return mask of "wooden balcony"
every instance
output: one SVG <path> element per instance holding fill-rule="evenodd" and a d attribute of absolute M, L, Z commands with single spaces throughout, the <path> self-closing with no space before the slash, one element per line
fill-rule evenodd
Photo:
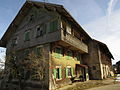
<path fill-rule="evenodd" d="M 83 42 L 74 36 L 72 36 L 72 35 L 68 33 L 64 34 L 63 30 L 61 30 L 61 37 L 62 41 L 63 41 L 69 45 L 69 46 L 77 49 L 82 53 L 88 53 L 88 46 Z"/>

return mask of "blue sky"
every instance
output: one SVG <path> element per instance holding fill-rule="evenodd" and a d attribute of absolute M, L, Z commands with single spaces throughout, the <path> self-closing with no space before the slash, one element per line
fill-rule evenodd
<path fill-rule="evenodd" d="M 120 40 L 118 40 L 120 37 L 120 30 L 119 32 L 120 26 L 120 6 L 120 0 L 50 0 L 46 0 L 46 1 L 58 4 L 60 4 L 64 5 L 64 6 L 76 20 L 85 30 L 89 34 L 94 38 L 103 42 L 107 44 L 109 48 L 113 55 L 114 55 L 115 59 L 113 62 L 114 63 L 119 60 L 120 60 L 120 50 L 118 49 L 120 44 Z M 12 21 L 22 6 L 24 4 L 25 0 L 2 0 L 0 3 L 0 38 L 1 38 L 8 27 L 9 25 Z M 4 55 L 5 54 L 0 52 L 0 57 L 1 59 Z M 113 1 L 113 6 L 109 5 L 110 1 L 112 2 Z M 111 13 L 109 16 L 108 13 L 108 9 L 112 10 L 109 13 Z M 2 48 L 0 48 L 0 50 L 5 50 Z M 43 1 L 41 0 L 36 0 L 39 1 Z M 116 3 L 114 3 L 114 1 L 116 1 Z"/>

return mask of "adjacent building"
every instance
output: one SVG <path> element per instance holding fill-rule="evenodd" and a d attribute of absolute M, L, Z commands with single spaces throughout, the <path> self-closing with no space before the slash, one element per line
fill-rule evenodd
<path fill-rule="evenodd" d="M 82 78 L 82 81 L 86 81 L 90 79 L 102 79 L 111 76 L 112 74 L 111 58 L 113 58 L 113 57 L 108 48 L 105 44 L 91 38 L 81 27 L 74 19 L 65 9 L 62 5 L 58 5 L 54 4 L 38 2 L 34 1 L 27 1 L 23 6 L 13 21 L 10 25 L 8 29 L 5 33 L 1 40 L 0 45 L 2 47 L 3 47 L 7 48 L 6 53 L 7 56 L 13 56 L 14 61 L 16 62 L 15 64 L 19 66 L 19 64 L 22 60 L 26 59 L 26 56 L 33 55 L 38 56 L 38 59 L 41 54 L 44 58 L 40 61 L 40 65 L 39 65 L 41 71 L 38 75 L 40 77 L 39 79 L 39 83 L 36 84 L 39 86 L 33 85 L 31 85 L 27 84 L 26 87 L 37 88 L 41 88 L 45 90 L 52 89 L 69 84 L 74 79 L 78 78 Z M 29 72 L 29 80 L 33 81 L 33 82 L 37 82 L 37 77 L 34 77 L 34 81 L 31 72 L 30 74 Z M 29 71 L 25 69 L 21 69 L 23 73 L 27 72 Z M 8 69 L 7 65 L 6 67 L 6 71 Z M 25 74 L 22 76 L 25 77 Z M 7 63 L 7 58 L 6 61 Z M 25 82 L 28 83 L 30 82 Z"/>
<path fill-rule="evenodd" d="M 96 80 L 100 79 L 104 79 L 109 77 L 114 76 L 112 65 L 112 64 L 111 60 L 114 59 L 106 44 L 103 43 L 99 41 L 93 39 L 89 44 L 89 55 L 85 56 L 86 57 L 84 61 L 86 64 L 87 65 L 89 66 L 89 73 L 90 79 L 96 79 Z"/>

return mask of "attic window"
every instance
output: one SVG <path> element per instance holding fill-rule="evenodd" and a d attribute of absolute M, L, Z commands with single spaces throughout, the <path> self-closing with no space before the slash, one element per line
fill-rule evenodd
<path fill-rule="evenodd" d="M 44 24 L 40 24 L 42 25 L 38 25 L 36 29 L 36 37 L 38 37 L 43 36 L 46 32 L 46 25 Z"/>
<path fill-rule="evenodd" d="M 34 15 L 30 15 L 29 17 L 29 21 L 33 21 Z"/>
<path fill-rule="evenodd" d="M 30 31 L 26 31 L 24 34 L 24 41 L 29 41 L 30 39 Z"/>
<path fill-rule="evenodd" d="M 18 43 L 18 37 L 14 38 L 12 41 L 12 45 L 13 47 L 17 45 Z"/>
<path fill-rule="evenodd" d="M 53 32 L 58 30 L 58 22 L 59 21 L 55 20 L 51 22 L 50 23 L 50 32 Z"/>

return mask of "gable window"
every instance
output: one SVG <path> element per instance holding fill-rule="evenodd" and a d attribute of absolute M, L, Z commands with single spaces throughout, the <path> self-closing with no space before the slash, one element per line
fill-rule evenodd
<path fill-rule="evenodd" d="M 66 77 L 71 78 L 73 75 L 73 68 L 70 67 L 72 66 L 67 66 L 66 69 Z"/>
<path fill-rule="evenodd" d="M 13 47 L 17 45 L 18 43 L 18 37 L 14 38 L 12 41 L 12 45 Z"/>
<path fill-rule="evenodd" d="M 54 78 L 57 80 L 61 80 L 62 79 L 62 75 L 61 66 L 56 66 L 56 68 L 54 70 Z"/>
<path fill-rule="evenodd" d="M 50 24 L 50 32 L 53 32 L 58 30 L 58 20 L 53 20 L 55 21 L 51 21 Z"/>
<path fill-rule="evenodd" d="M 42 25 L 37 26 L 36 31 L 37 29 L 36 36 L 37 37 L 43 36 L 46 32 L 46 25 L 44 24 L 40 24 Z"/>
<path fill-rule="evenodd" d="M 66 58 L 67 56 L 67 59 L 71 59 L 73 57 L 73 53 L 70 49 L 69 52 L 68 50 L 66 56 L 67 54 Z"/>
<path fill-rule="evenodd" d="M 29 22 L 33 21 L 34 15 L 30 15 L 29 18 Z"/>
<path fill-rule="evenodd" d="M 60 58 L 62 55 L 62 48 L 58 47 L 56 47 L 55 50 L 55 56 L 56 58 Z"/>
<path fill-rule="evenodd" d="M 30 39 L 30 31 L 26 31 L 24 34 L 24 41 L 29 41 Z"/>

